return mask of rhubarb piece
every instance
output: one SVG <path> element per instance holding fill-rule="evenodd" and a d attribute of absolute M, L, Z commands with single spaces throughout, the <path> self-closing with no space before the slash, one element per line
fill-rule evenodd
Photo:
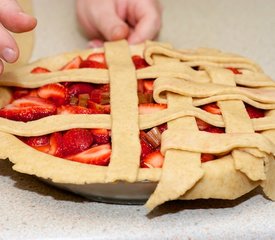
<path fill-rule="evenodd" d="M 99 114 L 110 114 L 110 106 L 109 104 L 105 105 L 98 104 L 90 100 L 88 100 L 87 107 L 93 110 Z"/>
<path fill-rule="evenodd" d="M 96 89 L 92 91 L 90 95 L 90 100 L 93 102 L 100 104 L 109 104 L 110 102 L 110 93 L 102 90 L 100 89 Z"/>
<path fill-rule="evenodd" d="M 35 68 L 30 72 L 34 74 L 41 73 L 47 73 L 52 72 L 46 68 L 41 67 L 37 67 Z"/>
<path fill-rule="evenodd" d="M 58 106 L 62 105 L 66 103 L 68 94 L 67 95 L 67 90 L 62 84 L 56 83 L 52 83 L 54 84 L 48 84 L 39 88 L 37 91 L 38 96 L 42 98 L 51 100 Z"/>
<path fill-rule="evenodd" d="M 78 97 L 78 105 L 83 107 L 87 107 L 89 98 L 90 97 L 89 94 L 85 93 L 86 94 L 79 94 Z"/>
<path fill-rule="evenodd" d="M 67 64 L 60 68 L 60 70 L 65 70 L 74 69 L 78 69 L 83 60 L 82 59 L 80 56 L 78 56 L 76 57 L 69 62 Z"/>
<path fill-rule="evenodd" d="M 76 154 L 88 149 L 93 143 L 93 137 L 92 132 L 86 129 L 71 129 L 64 133 L 63 138 L 63 157 Z"/>
<path fill-rule="evenodd" d="M 149 66 L 145 60 L 140 56 L 136 55 L 134 55 L 133 57 L 132 55 L 132 60 L 134 64 L 136 69 L 139 69 L 144 68 Z"/>
<path fill-rule="evenodd" d="M 50 102 L 48 100 L 35 97 L 31 97 L 29 96 L 27 97 L 26 97 L 14 100 L 11 104 L 9 104 L 0 110 L 0 117 L 6 118 L 11 120 L 20 121 L 26 122 L 35 120 L 48 116 L 56 114 L 56 106 Z"/>
<path fill-rule="evenodd" d="M 152 128 L 151 130 L 146 133 L 146 138 L 149 143 L 155 148 L 159 147 L 161 143 L 161 134 L 158 128 L 156 127 Z"/>
<path fill-rule="evenodd" d="M 147 155 L 155 150 L 151 144 L 147 141 L 146 133 L 144 131 L 140 131 L 140 136 L 141 152 L 141 160 L 143 160 Z"/>
<path fill-rule="evenodd" d="M 147 103 L 143 104 L 139 104 L 139 114 L 148 114 L 156 112 L 167 108 L 167 105 L 165 104 L 148 103 Z"/>
<path fill-rule="evenodd" d="M 69 104 L 73 106 L 79 105 L 78 104 L 78 98 L 76 97 L 71 97 L 70 99 L 70 103 Z"/>
<path fill-rule="evenodd" d="M 91 129 L 91 131 L 93 138 L 95 144 L 100 144 L 98 145 L 110 143 L 110 135 L 108 130 L 106 129 Z"/>
<path fill-rule="evenodd" d="M 160 151 L 157 151 L 150 153 L 142 160 L 141 161 L 141 167 L 144 168 L 162 168 L 164 160 L 164 158 Z"/>
<path fill-rule="evenodd" d="M 101 145 L 93 147 L 87 150 L 72 156 L 67 157 L 66 159 L 79 162 L 82 163 L 98 165 L 102 166 L 106 166 L 109 164 L 111 153 L 111 148 L 110 144 L 103 144 L 105 145 Z"/>

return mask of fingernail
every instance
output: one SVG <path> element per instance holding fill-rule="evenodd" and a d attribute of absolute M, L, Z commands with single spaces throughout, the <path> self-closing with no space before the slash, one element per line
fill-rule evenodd
<path fill-rule="evenodd" d="M 28 18 L 33 17 L 29 15 L 24 12 L 18 12 L 19 15 L 25 18 Z"/>
<path fill-rule="evenodd" d="M 15 62 L 17 60 L 17 56 L 15 51 L 13 49 L 9 48 L 4 48 L 2 52 L 2 56 L 5 61 L 11 63 Z"/>

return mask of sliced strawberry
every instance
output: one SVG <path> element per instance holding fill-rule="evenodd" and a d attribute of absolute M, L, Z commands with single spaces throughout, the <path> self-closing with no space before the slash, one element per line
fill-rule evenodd
<path fill-rule="evenodd" d="M 164 158 L 160 151 L 154 151 L 156 152 L 149 153 L 141 162 L 141 167 L 144 168 L 161 168 L 163 166 Z"/>
<path fill-rule="evenodd" d="M 204 121 L 200 119 L 196 118 L 196 122 L 198 127 L 200 131 L 204 131 L 206 129 L 211 126 L 211 125 Z"/>
<path fill-rule="evenodd" d="M 94 86 L 92 84 L 88 83 L 73 83 L 73 84 L 69 86 L 68 91 L 69 96 L 72 97 L 80 94 L 84 94 L 88 93 L 89 94 L 94 90 Z"/>
<path fill-rule="evenodd" d="M 206 153 L 202 153 L 201 156 L 201 161 L 202 163 L 205 162 L 213 160 L 216 158 L 215 155 Z"/>
<path fill-rule="evenodd" d="M 0 117 L 6 118 L 11 120 L 20 121 L 26 122 L 39 119 L 48 116 L 56 114 L 56 109 L 55 105 L 44 99 L 42 99 L 35 97 L 28 97 L 30 96 L 14 100 L 11 104 L 10 104 L 1 109 L 0 110 Z"/>
<path fill-rule="evenodd" d="M 68 160 L 76 161 L 82 163 L 98 165 L 102 166 L 106 166 L 109 164 L 111 153 L 111 148 L 110 144 L 103 144 L 105 145 L 101 145 L 93 147 L 87 150 L 72 156 L 67 157 Z"/>
<path fill-rule="evenodd" d="M 39 73 L 45 73 L 52 72 L 46 68 L 41 67 L 37 67 L 35 68 L 30 72 L 34 74 Z"/>
<path fill-rule="evenodd" d="M 138 55 L 134 55 L 133 57 L 132 55 L 132 60 L 134 64 L 136 69 L 139 69 L 144 68 L 149 66 L 147 62 L 140 56 Z"/>
<path fill-rule="evenodd" d="M 48 144 L 49 145 L 37 146 L 32 147 L 39 151 L 41 152 L 48 153 L 50 150 L 50 145 Z"/>
<path fill-rule="evenodd" d="M 58 106 L 63 105 L 67 100 L 67 90 L 62 84 L 56 83 L 51 83 L 53 84 L 48 84 L 39 88 L 37 91 L 38 96 L 42 98 L 51 100 Z"/>
<path fill-rule="evenodd" d="M 50 140 L 50 136 L 48 135 L 43 135 L 43 136 L 27 137 L 24 142 L 29 145 L 33 147 L 40 146 L 48 145 Z"/>
<path fill-rule="evenodd" d="M 153 88 L 154 80 L 145 80 L 143 81 L 144 85 L 145 91 L 149 93 L 153 93 Z"/>
<path fill-rule="evenodd" d="M 209 126 L 205 129 L 203 130 L 211 133 L 225 133 L 225 129 L 223 128 L 218 127 L 210 125 L 211 126 Z"/>
<path fill-rule="evenodd" d="M 139 104 L 139 114 L 148 114 L 156 112 L 167 108 L 167 105 L 165 104 L 148 103 L 147 103 L 143 104 Z"/>
<path fill-rule="evenodd" d="M 101 90 L 103 92 L 108 92 L 109 94 L 110 90 L 110 84 L 99 84 L 97 87 L 97 89 Z"/>
<path fill-rule="evenodd" d="M 229 67 L 226 69 L 230 70 L 235 74 L 243 74 L 236 68 Z"/>
<path fill-rule="evenodd" d="M 57 112 L 57 114 L 95 114 L 98 112 L 96 112 L 92 109 L 85 108 L 85 107 L 78 106 L 64 105 L 66 106 L 62 106 L 58 107 Z"/>
<path fill-rule="evenodd" d="M 52 134 L 51 133 L 50 140 L 50 149 L 48 153 L 55 156 L 59 157 L 63 157 L 63 138 L 61 133 L 60 132 L 56 132 Z"/>
<path fill-rule="evenodd" d="M 140 131 L 140 136 L 141 152 L 141 160 L 143 160 L 147 155 L 155 150 L 151 144 L 149 143 L 148 142 L 146 138 L 146 133 L 144 131 Z"/>
<path fill-rule="evenodd" d="M 39 97 L 38 94 L 37 89 L 32 89 L 27 96 L 34 97 Z"/>
<path fill-rule="evenodd" d="M 251 119 L 256 118 L 260 118 L 265 116 L 265 110 L 257 108 L 253 106 L 246 104 L 245 103 L 246 110 L 248 114 Z"/>
<path fill-rule="evenodd" d="M 13 89 L 12 93 L 13 99 L 16 99 L 29 95 L 30 91 L 30 89 L 23 88 L 17 87 L 14 89 Z"/>
<path fill-rule="evenodd" d="M 38 90 L 34 89 L 18 88 L 20 87 L 16 88 L 12 91 L 13 100 L 14 99 L 18 99 L 24 97 L 30 96 L 34 97 L 38 97 L 37 91 Z"/>
<path fill-rule="evenodd" d="M 110 135 L 109 130 L 105 129 L 91 129 L 91 132 L 93 136 L 94 142 L 95 143 L 100 145 L 101 144 L 105 144 L 110 143 Z"/>
<path fill-rule="evenodd" d="M 63 134 L 63 156 L 73 155 L 88 149 L 93 143 L 93 136 L 91 132 L 89 130 L 85 129 L 72 129 L 70 130 L 69 130 Z"/>
<path fill-rule="evenodd" d="M 77 69 L 78 69 L 83 60 L 82 59 L 80 56 L 78 56 L 72 59 L 72 60 L 62 67 L 59 69 L 62 70 Z"/>
<path fill-rule="evenodd" d="M 110 102 L 110 92 L 108 91 L 104 91 L 101 89 L 97 89 L 93 90 L 90 94 L 90 100 L 93 102 L 100 104 L 109 104 Z"/>
<path fill-rule="evenodd" d="M 42 152 L 48 153 L 50 149 L 50 136 L 48 135 L 42 135 L 44 136 L 29 137 L 25 138 L 24 141 L 25 143 L 34 148 Z"/>
<path fill-rule="evenodd" d="M 104 53 L 94 53 L 90 54 L 87 58 L 87 60 L 95 61 L 97 62 L 106 64 L 105 55 Z"/>
<path fill-rule="evenodd" d="M 86 106 L 90 109 L 92 109 L 99 114 L 110 114 L 110 105 L 104 105 L 98 104 L 90 100 L 88 100 L 88 105 Z"/>
<path fill-rule="evenodd" d="M 217 114 L 221 115 L 221 111 L 219 107 L 218 107 L 216 103 L 212 103 L 208 104 L 201 106 L 202 109 L 208 112 L 213 114 Z"/>
<path fill-rule="evenodd" d="M 91 60 L 85 60 L 80 64 L 79 68 L 92 68 L 103 69 L 107 69 L 107 65 L 104 63 L 99 62 Z"/>

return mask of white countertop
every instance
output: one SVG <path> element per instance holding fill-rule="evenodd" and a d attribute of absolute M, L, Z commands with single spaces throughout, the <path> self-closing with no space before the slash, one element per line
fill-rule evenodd
<path fill-rule="evenodd" d="M 169 239 L 275 239 L 275 203 L 268 200 L 260 194 L 259 189 L 235 201 L 203 200 L 166 203 L 151 214 L 146 216 L 146 209 L 142 206 L 132 206 L 114 205 L 92 202 L 72 194 L 56 189 L 41 182 L 34 177 L 15 172 L 11 169 L 12 165 L 7 161 L 0 161 L 0 239 Z M 247 56 L 260 64 L 269 76 L 275 79 L 275 17 L 274 13 L 275 1 L 271 0 L 229 0 L 163 0 L 164 8 L 164 15 L 163 28 L 158 40 L 171 42 L 178 48 L 213 47 Z M 76 49 L 86 47 L 86 41 L 78 31 L 75 20 L 73 0 L 34 0 L 34 9 L 39 22 L 36 33 L 36 43 L 33 54 L 33 60 L 38 58 Z"/>

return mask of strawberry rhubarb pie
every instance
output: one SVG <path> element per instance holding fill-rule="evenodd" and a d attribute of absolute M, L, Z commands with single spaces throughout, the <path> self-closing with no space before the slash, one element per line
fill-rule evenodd
<path fill-rule="evenodd" d="M 156 186 L 146 203 L 150 210 L 169 200 L 182 199 L 214 198 L 219 199 L 235 199 L 260 186 L 267 197 L 275 201 L 275 82 L 266 75 L 257 64 L 243 57 L 211 49 L 177 50 L 167 43 L 148 42 L 143 45 L 129 47 L 126 41 L 106 42 L 103 49 L 92 49 L 43 59 L 4 74 L 0 80 L 0 157 L 12 161 L 14 170 L 50 180 L 55 183 L 80 185 L 93 184 L 115 184 L 124 183 L 131 184 L 151 182 Z"/>

